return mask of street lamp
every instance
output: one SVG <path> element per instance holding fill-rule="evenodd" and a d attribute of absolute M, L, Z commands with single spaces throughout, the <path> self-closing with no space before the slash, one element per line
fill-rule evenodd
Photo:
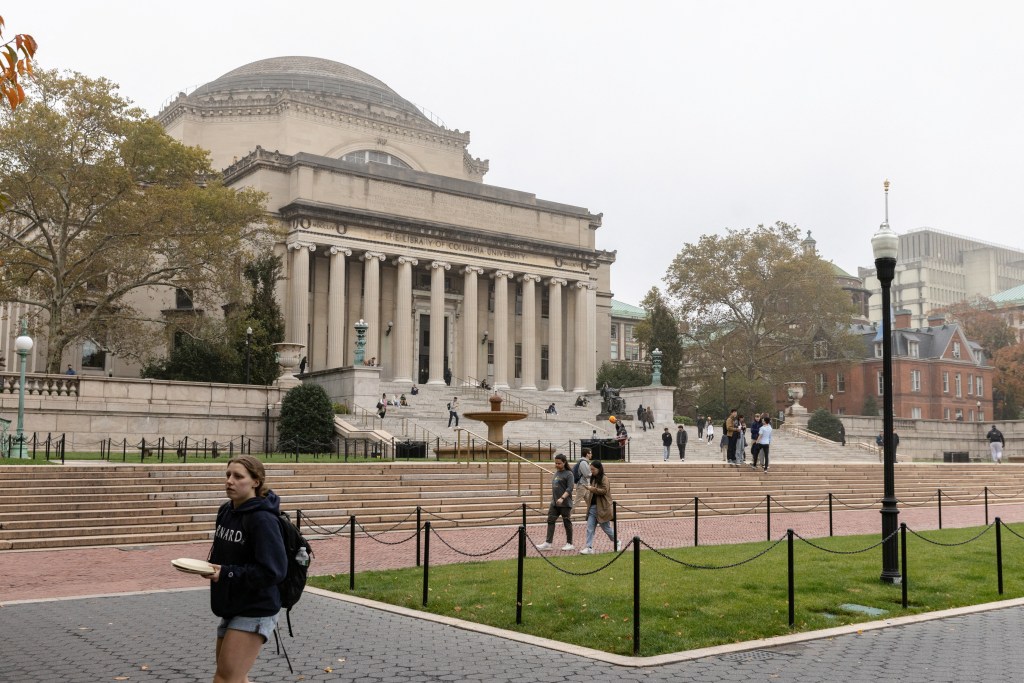
<path fill-rule="evenodd" d="M 979 400 L 977 401 L 976 402 L 976 421 L 980 422 L 982 421 L 981 412 L 981 401 Z"/>
<path fill-rule="evenodd" d="M 20 370 L 19 397 L 17 419 L 16 438 L 18 442 L 17 454 L 11 457 L 24 458 L 28 457 L 25 444 L 24 429 L 24 401 L 25 393 L 27 356 L 34 344 L 32 338 L 27 335 L 27 321 L 22 318 L 21 335 L 15 339 L 15 350 L 20 359 Z"/>
<path fill-rule="evenodd" d="M 887 217 L 871 240 L 877 275 L 881 287 L 883 366 L 883 446 L 884 490 L 881 509 L 883 546 L 882 551 L 883 566 L 881 580 L 888 583 L 900 583 L 901 577 L 898 566 L 898 540 L 896 536 L 898 515 L 897 500 L 895 495 L 894 472 L 895 453 L 893 411 L 892 352 L 891 340 L 892 318 L 890 299 L 890 287 L 895 275 L 898 250 L 898 236 L 889 228 Z M 886 180 L 886 193 L 889 187 Z"/>
<path fill-rule="evenodd" d="M 251 326 L 246 328 L 246 365 L 245 380 L 247 385 L 251 384 L 251 349 L 253 330 Z"/>
<path fill-rule="evenodd" d="M 834 398 L 834 394 L 830 394 L 829 396 L 830 408 L 830 413 L 834 414 L 833 405 Z"/>
<path fill-rule="evenodd" d="M 722 371 L 723 393 L 723 406 L 724 414 L 728 416 L 729 412 L 727 402 L 726 389 L 726 385 L 727 367 L 723 366 Z"/>

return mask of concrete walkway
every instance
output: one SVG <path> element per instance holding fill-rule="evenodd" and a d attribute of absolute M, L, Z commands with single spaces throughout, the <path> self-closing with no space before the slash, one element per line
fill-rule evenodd
<path fill-rule="evenodd" d="M 357 681 L 796 681 L 1013 681 L 1024 668 L 1024 648 L 1016 647 L 1024 633 L 1024 608 L 1016 601 L 998 604 L 1001 608 L 934 619 L 918 617 L 887 627 L 839 635 L 831 633 L 721 648 L 689 660 L 685 654 L 665 659 L 681 660 L 639 668 L 589 658 L 557 645 L 539 645 L 322 596 L 310 590 L 293 612 L 298 637 L 285 641 L 297 674 L 289 675 L 284 658 L 275 655 L 273 642 L 265 646 L 251 678 L 254 682 L 306 680 Z M 208 543 L 0 553 L 0 682 L 211 681 L 215 622 L 203 580 L 173 571 L 168 560 L 177 557 L 206 557 Z M 754 515 L 700 518 L 700 544 L 765 539 L 764 509 Z M 670 520 L 630 521 L 619 526 L 622 537 L 638 535 L 655 547 L 692 545 L 693 518 Z M 356 570 L 413 565 L 415 558 L 413 542 L 389 545 L 358 536 Z M 440 536 L 462 552 L 481 552 L 498 546 L 512 535 L 514 526 L 444 530 Z M 781 536 L 790 527 L 805 536 L 827 535 L 827 512 L 772 514 L 772 537 Z M 314 541 L 317 573 L 348 572 L 348 538 Z M 836 534 L 878 533 L 878 510 L 836 512 L 834 523 Z M 943 506 L 944 527 L 983 525 L 982 506 Z M 936 509 L 922 507 L 905 509 L 899 517 L 917 531 L 936 528 Z M 1009 522 L 1024 521 L 1024 505 L 991 506 L 989 515 Z M 468 560 L 439 542 L 432 545 L 432 563 Z M 492 557 L 514 557 L 513 543 Z M 531 539 L 541 542 L 542 527 L 530 527 Z M 398 541 L 409 534 L 398 532 L 376 539 Z"/>

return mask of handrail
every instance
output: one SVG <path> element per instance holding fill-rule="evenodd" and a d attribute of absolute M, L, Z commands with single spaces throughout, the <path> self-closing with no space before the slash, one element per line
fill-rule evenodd
<path fill-rule="evenodd" d="M 494 389 L 493 387 L 485 388 L 481 386 L 481 380 L 471 376 L 466 379 L 453 377 L 453 381 L 459 381 L 461 390 L 472 389 L 474 398 L 479 398 L 482 391 L 485 398 L 492 394 L 497 394 L 502 396 L 505 403 L 504 409 L 526 412 L 532 418 L 537 418 L 543 415 L 544 407 L 526 400 L 512 393 L 511 389 Z"/>
<path fill-rule="evenodd" d="M 591 427 L 594 432 L 598 431 L 598 426 L 585 420 L 581 420 L 581 423 Z M 603 425 L 601 427 L 602 430 L 607 430 L 608 428 Z M 616 434 L 612 430 L 611 435 L 613 436 Z"/>
<path fill-rule="evenodd" d="M 813 441 L 824 444 L 835 445 L 838 443 L 828 438 L 794 426 L 784 427 L 784 431 L 800 437 L 807 438 Z"/>
<path fill-rule="evenodd" d="M 537 463 L 525 458 L 502 445 L 491 441 L 466 428 L 456 427 L 456 434 L 457 438 L 456 445 L 456 457 L 458 457 L 461 446 L 461 436 L 463 432 L 467 434 L 467 444 L 470 436 L 480 440 L 487 446 L 496 448 L 505 453 L 506 486 L 511 490 L 511 466 L 514 461 L 517 468 L 517 495 L 522 495 L 522 467 L 524 463 L 536 467 L 539 471 L 539 484 L 538 488 L 539 504 L 543 506 L 544 498 L 544 474 L 554 474 L 550 470 Z M 490 478 L 490 459 L 485 460 L 486 476 Z M 467 458 L 467 467 L 470 462 Z"/>

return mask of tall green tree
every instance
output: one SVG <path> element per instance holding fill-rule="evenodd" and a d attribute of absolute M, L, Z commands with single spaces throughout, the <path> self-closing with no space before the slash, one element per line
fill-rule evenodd
<path fill-rule="evenodd" d="M 251 346 L 248 350 L 251 365 L 250 380 L 253 384 L 270 384 L 277 378 L 279 371 L 273 344 L 283 342 L 285 334 L 285 324 L 275 293 L 275 285 L 281 274 L 282 266 L 280 257 L 272 254 L 266 254 L 248 263 L 242 272 L 250 287 L 249 299 L 243 318 L 233 326 L 237 350 L 245 363 L 246 328 L 251 327 L 253 331 Z"/>
<path fill-rule="evenodd" d="M 841 358 L 853 354 L 857 341 L 847 332 L 854 308 L 849 296 L 837 285 L 832 265 L 802 248 L 797 228 L 778 221 L 773 225 L 703 236 L 694 244 L 686 244 L 672 262 L 665 277 L 668 297 L 684 325 L 694 380 L 708 387 L 721 386 L 721 368 L 727 368 L 728 403 L 751 410 L 760 408 L 766 390 L 779 393 L 784 382 L 802 379 L 817 342 L 825 342 L 830 358 Z"/>
<path fill-rule="evenodd" d="M 146 113 L 118 94 L 116 85 L 106 79 L 38 70 L 32 82 L 31 97 L 15 110 L 0 110 L 0 192 L 7 194 L 9 205 L 0 217 L 0 299 L 24 303 L 38 310 L 48 372 L 59 372 L 63 349 L 87 337 L 124 356 L 141 357 L 154 334 L 142 318 L 132 303 L 140 289 L 161 286 L 188 289 L 198 310 L 238 298 L 231 290 L 239 283 L 237 267 L 262 227 L 264 196 L 260 191 L 227 189 L 211 167 L 205 150 L 184 146 L 168 136 Z"/>
<path fill-rule="evenodd" d="M 640 304 L 647 312 L 647 318 L 637 324 L 635 331 L 636 337 L 648 351 L 648 356 L 655 349 L 662 351 L 662 383 L 669 386 L 677 386 L 679 382 L 679 373 L 683 359 L 683 351 L 680 339 L 680 324 L 666 299 L 658 288 L 654 286 Z"/>

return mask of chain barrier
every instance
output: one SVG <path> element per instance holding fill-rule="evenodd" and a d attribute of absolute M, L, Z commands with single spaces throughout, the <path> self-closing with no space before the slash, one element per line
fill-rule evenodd
<path fill-rule="evenodd" d="M 1016 498 L 1020 497 L 1023 492 L 1024 494 L 1024 489 L 1013 494 L 1009 495 L 1000 495 L 990 488 L 988 493 L 992 496 L 996 498 L 1009 499 Z"/>
<path fill-rule="evenodd" d="M 773 505 L 776 505 L 789 512 L 794 513 L 806 513 L 813 512 L 827 502 L 827 498 L 820 501 L 815 505 L 807 509 L 797 509 L 791 508 L 774 497 L 772 499 Z"/>
<path fill-rule="evenodd" d="M 1024 540 L 1024 536 L 1015 531 L 1009 526 L 1005 523 L 1001 523 L 1002 528 L 1008 531 L 1015 536 L 1016 536 L 1022 540 Z"/>
<path fill-rule="evenodd" d="M 477 519 L 469 520 L 460 520 L 451 518 L 425 510 L 421 511 L 426 515 L 438 519 L 452 523 L 456 526 L 460 526 L 460 523 L 470 522 L 473 524 L 462 524 L 461 526 L 466 526 L 481 525 L 507 518 L 515 514 L 521 513 L 521 507 L 516 507 L 508 512 L 498 516 L 481 520 Z"/>
<path fill-rule="evenodd" d="M 845 507 L 854 510 L 869 509 L 881 503 L 881 499 L 865 504 L 850 504 L 846 503 L 833 494 L 833 501 L 836 502 Z"/>
<path fill-rule="evenodd" d="M 380 535 L 394 531 L 409 520 L 415 513 L 415 508 L 404 518 L 389 528 L 378 532 L 375 534 L 371 534 L 364 529 L 357 521 L 358 526 L 363 529 L 364 534 L 371 538 L 375 535 Z"/>
<path fill-rule="evenodd" d="M 562 568 L 553 562 L 539 550 L 531 538 L 527 536 L 527 540 L 541 558 L 550 566 L 560 572 L 568 575 L 580 577 L 592 575 L 604 570 L 620 558 L 624 553 L 628 552 L 629 544 L 625 545 L 622 550 L 618 551 L 613 558 L 600 567 L 591 571 L 576 572 Z"/>
<path fill-rule="evenodd" d="M 897 499 L 897 503 L 904 506 L 909 507 L 920 507 L 924 506 L 928 504 L 936 499 L 938 494 L 936 493 L 926 500 L 921 502 L 913 503 L 899 499 Z"/>
<path fill-rule="evenodd" d="M 794 532 L 794 536 L 813 548 L 827 553 L 839 555 L 853 555 L 858 554 L 872 550 L 881 546 L 894 537 L 900 532 L 898 527 L 886 537 L 874 544 L 863 549 L 851 551 L 844 551 L 826 548 L 815 543 L 805 538 L 798 533 Z"/>
<path fill-rule="evenodd" d="M 430 530 L 433 535 L 452 551 L 460 555 L 468 557 L 481 557 L 495 553 L 506 547 L 510 543 L 518 538 L 518 528 L 510 538 L 494 549 L 485 552 L 475 553 L 462 551 L 454 547 L 450 544 L 438 533 L 436 529 L 432 528 Z"/>
<path fill-rule="evenodd" d="M 306 522 L 307 526 L 313 531 L 319 534 L 326 535 L 336 535 L 344 532 L 350 522 L 347 522 L 337 529 L 335 530 L 331 530 L 319 524 L 312 521 L 305 512 L 301 516 Z"/>
<path fill-rule="evenodd" d="M 531 505 L 527 504 L 526 506 L 527 510 L 529 510 L 540 514 L 545 515 L 549 512 L 546 510 L 536 508 Z"/>
<path fill-rule="evenodd" d="M 399 545 L 408 541 L 414 538 L 418 535 L 419 530 L 414 530 L 409 536 L 397 541 L 387 541 L 379 539 L 378 537 L 391 531 L 385 531 L 375 534 L 371 534 L 357 520 L 356 525 L 367 538 L 381 544 L 390 546 Z"/>
<path fill-rule="evenodd" d="M 716 509 L 708 505 L 702 500 L 700 500 L 700 504 L 715 513 L 723 516 L 747 514 L 756 510 L 765 501 L 760 501 L 750 508 L 740 511 L 727 512 Z"/>
<path fill-rule="evenodd" d="M 693 569 L 708 570 L 729 569 L 744 565 L 753 561 L 763 556 L 775 548 L 781 543 L 787 539 L 787 534 L 783 534 L 780 538 L 771 545 L 762 551 L 751 557 L 737 562 L 725 565 L 699 565 L 690 563 L 674 558 L 659 550 L 653 547 L 641 539 L 640 541 L 641 545 L 652 551 L 657 555 L 671 562 Z"/>
<path fill-rule="evenodd" d="M 967 504 L 972 502 L 984 495 L 984 490 L 980 492 L 973 497 L 965 500 L 959 499 L 947 493 L 946 490 L 943 490 L 943 496 L 952 502 L 962 504 Z"/>
<path fill-rule="evenodd" d="M 926 538 L 907 526 L 907 530 L 916 537 L 926 542 L 937 546 L 952 547 L 962 546 L 977 540 L 993 528 L 995 524 L 989 524 L 979 533 L 973 537 L 964 541 L 955 543 L 945 543 Z"/>
<path fill-rule="evenodd" d="M 653 511 L 651 512 L 639 511 L 619 503 L 617 506 L 618 511 L 625 510 L 643 516 L 660 516 L 665 517 L 667 512 L 669 517 L 676 517 L 676 511 L 684 512 L 689 508 L 671 508 L 667 511 Z"/>

